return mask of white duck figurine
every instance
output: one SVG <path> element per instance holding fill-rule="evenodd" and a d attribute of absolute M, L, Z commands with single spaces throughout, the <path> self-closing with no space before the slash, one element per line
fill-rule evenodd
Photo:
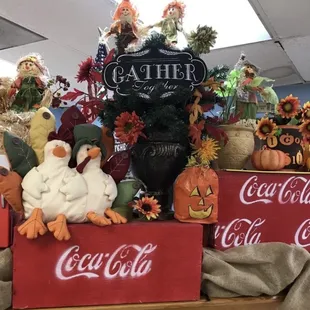
<path fill-rule="evenodd" d="M 86 204 L 87 186 L 82 176 L 73 169 L 69 168 L 68 164 L 71 157 L 71 148 L 69 144 L 60 140 L 53 140 L 46 143 L 44 150 L 44 162 L 38 166 L 29 171 L 22 181 L 23 195 L 23 203 L 26 222 L 21 225 L 18 230 L 21 235 L 26 235 L 28 239 L 33 239 L 37 238 L 39 234 L 44 235 L 48 230 L 53 233 L 56 239 L 61 240 L 69 240 L 71 237 L 67 226 L 67 222 L 76 222 L 81 216 L 80 212 Z"/>
<path fill-rule="evenodd" d="M 75 145 L 73 151 L 73 157 L 76 157 L 77 161 L 77 171 L 82 175 L 86 182 L 88 190 L 87 203 L 85 212 L 88 220 L 98 226 L 104 226 L 113 224 L 123 224 L 127 222 L 127 219 L 111 209 L 113 203 L 117 195 L 117 187 L 115 182 L 111 176 L 103 172 L 100 166 L 102 158 L 105 154 L 105 148 L 102 142 L 101 129 L 95 125 L 89 124 L 83 124 L 75 127 L 74 129 Z"/>

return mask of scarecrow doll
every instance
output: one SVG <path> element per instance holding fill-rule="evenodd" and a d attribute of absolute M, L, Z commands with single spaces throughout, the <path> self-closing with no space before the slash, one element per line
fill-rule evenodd
<path fill-rule="evenodd" d="M 127 46 L 138 40 L 138 29 L 137 27 L 138 13 L 129 0 L 123 0 L 117 7 L 113 17 L 114 22 L 111 27 L 109 31 L 106 35 L 106 39 L 112 35 L 116 35 L 117 39 L 117 43 L 116 43 L 118 50 L 119 54 L 124 53 Z"/>
<path fill-rule="evenodd" d="M 161 28 L 161 32 L 165 35 L 169 45 L 173 45 L 177 44 L 178 40 L 178 31 L 183 32 L 183 21 L 185 9 L 185 5 L 183 2 L 175 0 L 175 1 L 170 2 L 165 8 L 162 16 L 163 20 L 156 24 L 149 27 L 159 27 Z"/>
<path fill-rule="evenodd" d="M 239 60 L 235 66 L 235 70 L 240 70 L 240 79 L 238 87 L 238 96 L 239 100 L 241 100 L 249 102 L 258 103 L 257 95 L 257 92 L 261 91 L 262 89 L 258 87 L 252 87 L 253 80 L 259 75 L 260 71 L 260 69 L 248 60 L 246 58 L 246 54 L 242 53 Z"/>
<path fill-rule="evenodd" d="M 52 96 L 50 91 L 46 86 L 45 82 L 48 70 L 43 64 L 43 61 L 40 55 L 36 54 L 30 54 L 18 60 L 17 66 L 18 76 L 11 86 L 11 88 L 9 91 L 9 97 L 15 96 L 14 100 L 12 104 L 12 109 L 21 112 L 28 111 L 33 109 L 37 109 L 43 106 L 49 107 L 52 99 Z"/>

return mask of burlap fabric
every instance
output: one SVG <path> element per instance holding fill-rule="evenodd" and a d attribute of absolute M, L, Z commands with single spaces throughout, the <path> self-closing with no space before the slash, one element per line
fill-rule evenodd
<path fill-rule="evenodd" d="M 11 307 L 12 291 L 12 254 L 10 249 L 6 249 L 2 251 L 0 251 L 0 310 L 4 310 L 9 308 Z"/>
<path fill-rule="evenodd" d="M 34 112 L 31 112 L 17 113 L 13 111 L 8 111 L 8 112 L 1 114 L 0 115 L 0 154 L 5 154 L 4 148 L 3 145 L 3 134 L 6 130 L 7 131 L 16 136 L 22 139 L 27 143 L 29 144 L 29 134 L 30 124 L 31 120 L 34 115 Z"/>
<path fill-rule="evenodd" d="M 242 296 L 259 296 L 264 294 L 272 296 L 276 295 L 289 287 L 289 291 L 279 310 L 310 310 L 310 254 L 305 250 L 294 245 L 288 245 L 280 243 L 267 243 L 235 248 L 222 252 L 210 249 L 204 249 L 204 253 L 202 277 L 202 291 L 210 297 L 227 298 Z"/>

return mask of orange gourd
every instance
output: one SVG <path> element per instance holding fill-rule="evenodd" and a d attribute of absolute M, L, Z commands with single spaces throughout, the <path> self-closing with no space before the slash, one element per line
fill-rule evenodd
<path fill-rule="evenodd" d="M 218 210 L 219 179 L 215 171 L 209 168 L 203 167 L 188 167 L 178 177 L 174 185 L 174 202 L 175 218 L 182 222 L 206 224 L 213 224 L 217 222 Z"/>
<path fill-rule="evenodd" d="M 274 150 L 266 149 L 264 150 L 254 151 L 251 158 L 253 166 L 258 170 L 269 171 L 276 171 L 281 170 L 287 165 L 290 163 L 290 158 L 283 152 L 278 150 Z"/>

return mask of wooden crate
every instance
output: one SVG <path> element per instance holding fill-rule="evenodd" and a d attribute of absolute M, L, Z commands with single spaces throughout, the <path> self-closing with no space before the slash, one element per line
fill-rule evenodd
<path fill-rule="evenodd" d="M 197 224 L 185 224 L 173 222 L 134 223 L 123 225 L 113 225 L 109 227 L 98 227 L 89 224 L 69 226 L 72 238 L 69 242 L 58 242 L 50 233 L 36 240 L 28 240 L 16 232 L 14 241 L 13 252 L 14 271 L 13 276 L 13 309 L 57 307 L 143 303 L 200 300 L 200 291 L 202 252 L 202 226 Z"/>

